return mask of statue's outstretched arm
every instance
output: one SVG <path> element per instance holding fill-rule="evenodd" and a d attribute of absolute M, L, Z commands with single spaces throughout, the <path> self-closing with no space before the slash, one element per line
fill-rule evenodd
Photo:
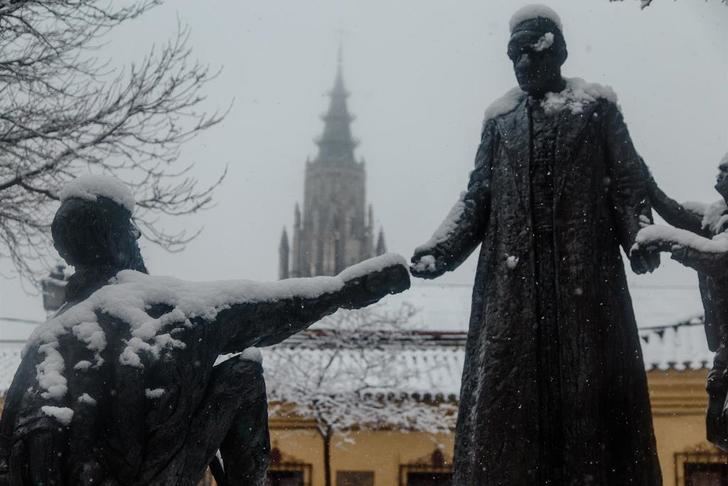
<path fill-rule="evenodd" d="M 689 231 L 662 225 L 649 225 L 642 229 L 637 236 L 635 246 L 653 251 L 670 251 L 673 259 L 705 275 L 712 277 L 717 277 L 723 280 L 728 273 L 728 235 L 722 234 L 712 238 L 707 238 Z"/>
<path fill-rule="evenodd" d="M 411 270 L 413 275 L 424 278 L 434 278 L 459 266 L 482 241 L 485 233 L 490 209 L 490 189 L 492 162 L 497 145 L 498 133 L 493 120 L 489 120 L 485 125 L 475 160 L 475 166 L 470 175 L 468 186 L 429 241 L 415 249 Z"/>
<path fill-rule="evenodd" d="M 645 176 L 646 185 L 651 204 L 661 217 L 669 224 L 675 227 L 699 234 L 704 234 L 702 227 L 702 216 L 690 210 L 665 194 L 657 184 L 644 161 L 642 161 L 642 169 Z"/>
<path fill-rule="evenodd" d="M 604 136 L 607 142 L 610 183 L 609 192 L 621 246 L 630 258 L 633 270 L 638 274 L 654 270 L 659 264 L 659 253 L 644 253 L 634 245 L 636 237 L 642 226 L 654 223 L 641 158 L 636 151 L 621 113 L 614 103 L 608 102 L 605 109 Z"/>
<path fill-rule="evenodd" d="M 682 264 L 711 277 L 724 278 L 728 273 L 728 248 L 725 252 L 707 251 L 698 248 L 682 246 L 676 246 L 672 248 L 672 258 Z M 706 240 L 706 242 L 712 243 L 712 240 Z"/>
<path fill-rule="evenodd" d="M 364 307 L 378 301 L 386 295 L 401 292 L 410 287 L 409 276 L 405 260 L 398 255 L 386 254 L 363 262 L 348 268 L 336 276 L 290 279 L 264 284 L 256 300 L 233 305 L 217 314 L 227 340 L 223 352 L 236 352 L 252 346 L 269 346 L 280 342 L 339 309 L 354 309 Z"/>

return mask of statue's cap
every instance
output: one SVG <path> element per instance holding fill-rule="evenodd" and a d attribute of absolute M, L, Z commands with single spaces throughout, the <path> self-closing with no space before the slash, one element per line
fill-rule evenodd
<path fill-rule="evenodd" d="M 97 267 L 118 264 L 121 257 L 132 259 L 136 257 L 133 242 L 138 238 L 139 234 L 132 220 L 132 211 L 134 207 L 134 198 L 129 188 L 115 178 L 106 176 L 83 176 L 73 180 L 57 193 L 62 203 L 56 212 L 51 225 L 51 231 L 54 245 L 63 259 L 69 264 L 75 266 L 93 266 Z"/>
<path fill-rule="evenodd" d="M 554 10 L 547 6 L 539 4 L 535 4 L 525 6 L 516 11 L 511 18 L 509 24 L 511 35 L 518 30 L 518 27 L 525 23 L 533 23 L 553 26 L 561 33 L 563 30 L 561 18 Z"/>
<path fill-rule="evenodd" d="M 58 194 L 61 202 L 74 198 L 96 202 L 98 197 L 103 197 L 112 201 L 120 206 L 131 214 L 135 206 L 135 198 L 128 186 L 115 177 L 100 175 L 93 175 L 89 174 L 78 177 L 68 182 Z"/>

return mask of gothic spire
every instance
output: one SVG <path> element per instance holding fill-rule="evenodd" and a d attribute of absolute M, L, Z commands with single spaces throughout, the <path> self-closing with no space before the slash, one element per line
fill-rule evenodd
<path fill-rule="evenodd" d="M 340 164 L 351 164 L 355 163 L 354 152 L 357 143 L 352 137 L 350 125 L 354 118 L 348 111 L 347 100 L 349 94 L 346 90 L 343 79 L 342 56 L 340 47 L 338 57 L 337 71 L 333 87 L 329 93 L 330 100 L 328 110 L 322 117 L 324 124 L 323 134 L 316 142 L 319 147 L 319 151 L 316 161 L 325 163 Z"/>
<path fill-rule="evenodd" d="M 279 279 L 285 279 L 289 278 L 289 260 L 290 250 L 288 237 L 287 232 L 285 226 L 282 232 L 281 239 L 279 245 Z"/>
<path fill-rule="evenodd" d="M 377 242 L 375 252 L 377 256 L 382 255 L 386 253 L 387 251 L 386 243 L 385 241 L 384 232 L 382 228 L 380 228 L 380 229 Z"/>
<path fill-rule="evenodd" d="M 300 228 L 301 226 L 301 213 L 300 208 L 298 203 L 295 204 L 294 215 L 294 228 Z"/>

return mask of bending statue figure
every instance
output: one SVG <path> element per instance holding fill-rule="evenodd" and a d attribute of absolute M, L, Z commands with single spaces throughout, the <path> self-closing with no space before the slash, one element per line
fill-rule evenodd
<path fill-rule="evenodd" d="M 67 284 L 66 304 L 30 338 L 8 394 L 0 424 L 0 485 L 24 486 L 103 485 L 196 485 L 212 461 L 218 484 L 264 485 L 269 449 L 266 391 L 258 352 L 248 347 L 274 345 L 340 308 L 360 308 L 409 287 L 409 274 L 402 258 L 388 254 L 351 267 L 337 276 L 287 280 L 267 284 L 245 281 L 194 283 L 148 275 L 136 241 L 140 234 L 132 221 L 133 198 L 127 187 L 107 178 L 87 177 L 67 185 L 52 225 L 53 242 L 60 254 L 76 271 Z M 220 355 L 243 352 L 219 363 Z M 215 459 L 218 450 L 223 463 Z"/>
<path fill-rule="evenodd" d="M 709 399 L 706 420 L 707 439 L 722 449 L 728 451 L 728 411 L 725 406 L 728 393 L 728 153 L 719 164 L 715 188 L 722 199 L 710 205 L 691 203 L 680 204 L 665 194 L 653 179 L 646 165 L 643 168 L 647 177 L 649 196 L 653 206 L 666 222 L 681 231 L 655 226 L 645 228 L 639 233 L 638 244 L 652 251 L 670 252 L 673 259 L 697 271 L 700 291 L 704 309 L 704 325 L 709 349 L 715 353 L 713 366 L 708 375 L 706 387 Z"/>

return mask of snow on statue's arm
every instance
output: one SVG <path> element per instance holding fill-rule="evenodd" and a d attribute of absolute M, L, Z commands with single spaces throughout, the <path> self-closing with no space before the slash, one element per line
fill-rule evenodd
<path fill-rule="evenodd" d="M 425 278 L 434 278 L 459 266 L 482 241 L 485 234 L 490 208 L 490 187 L 492 167 L 492 161 L 497 144 L 497 132 L 494 120 L 490 119 L 485 124 L 475 160 L 475 166 L 470 175 L 467 190 L 463 192 L 445 219 L 427 242 L 415 249 L 411 269 L 413 276 Z"/>
<path fill-rule="evenodd" d="M 651 264 L 643 260 L 644 256 L 634 245 L 636 237 L 642 226 L 652 224 L 653 220 L 641 158 L 636 151 L 619 108 L 614 102 L 603 100 L 604 112 L 603 135 L 607 143 L 607 159 L 610 181 L 609 194 L 621 246 L 630 257 L 633 269 L 638 273 L 650 272 L 659 264 L 659 260 Z"/>
<path fill-rule="evenodd" d="M 251 346 L 268 346 L 278 343 L 341 308 L 350 309 L 361 308 L 376 302 L 387 295 L 401 292 L 410 287 L 409 275 L 404 257 L 394 254 L 385 254 L 349 267 L 336 276 L 289 279 L 266 284 L 266 290 L 256 299 L 230 306 L 219 313 L 217 318 L 228 338 L 223 352 L 240 351 Z"/>
<path fill-rule="evenodd" d="M 710 239 L 685 230 L 659 225 L 652 225 L 644 228 L 638 234 L 635 245 L 641 247 L 653 247 L 665 251 L 671 251 L 673 259 L 704 274 L 715 277 L 722 277 L 728 274 L 728 234 L 722 233 Z"/>

